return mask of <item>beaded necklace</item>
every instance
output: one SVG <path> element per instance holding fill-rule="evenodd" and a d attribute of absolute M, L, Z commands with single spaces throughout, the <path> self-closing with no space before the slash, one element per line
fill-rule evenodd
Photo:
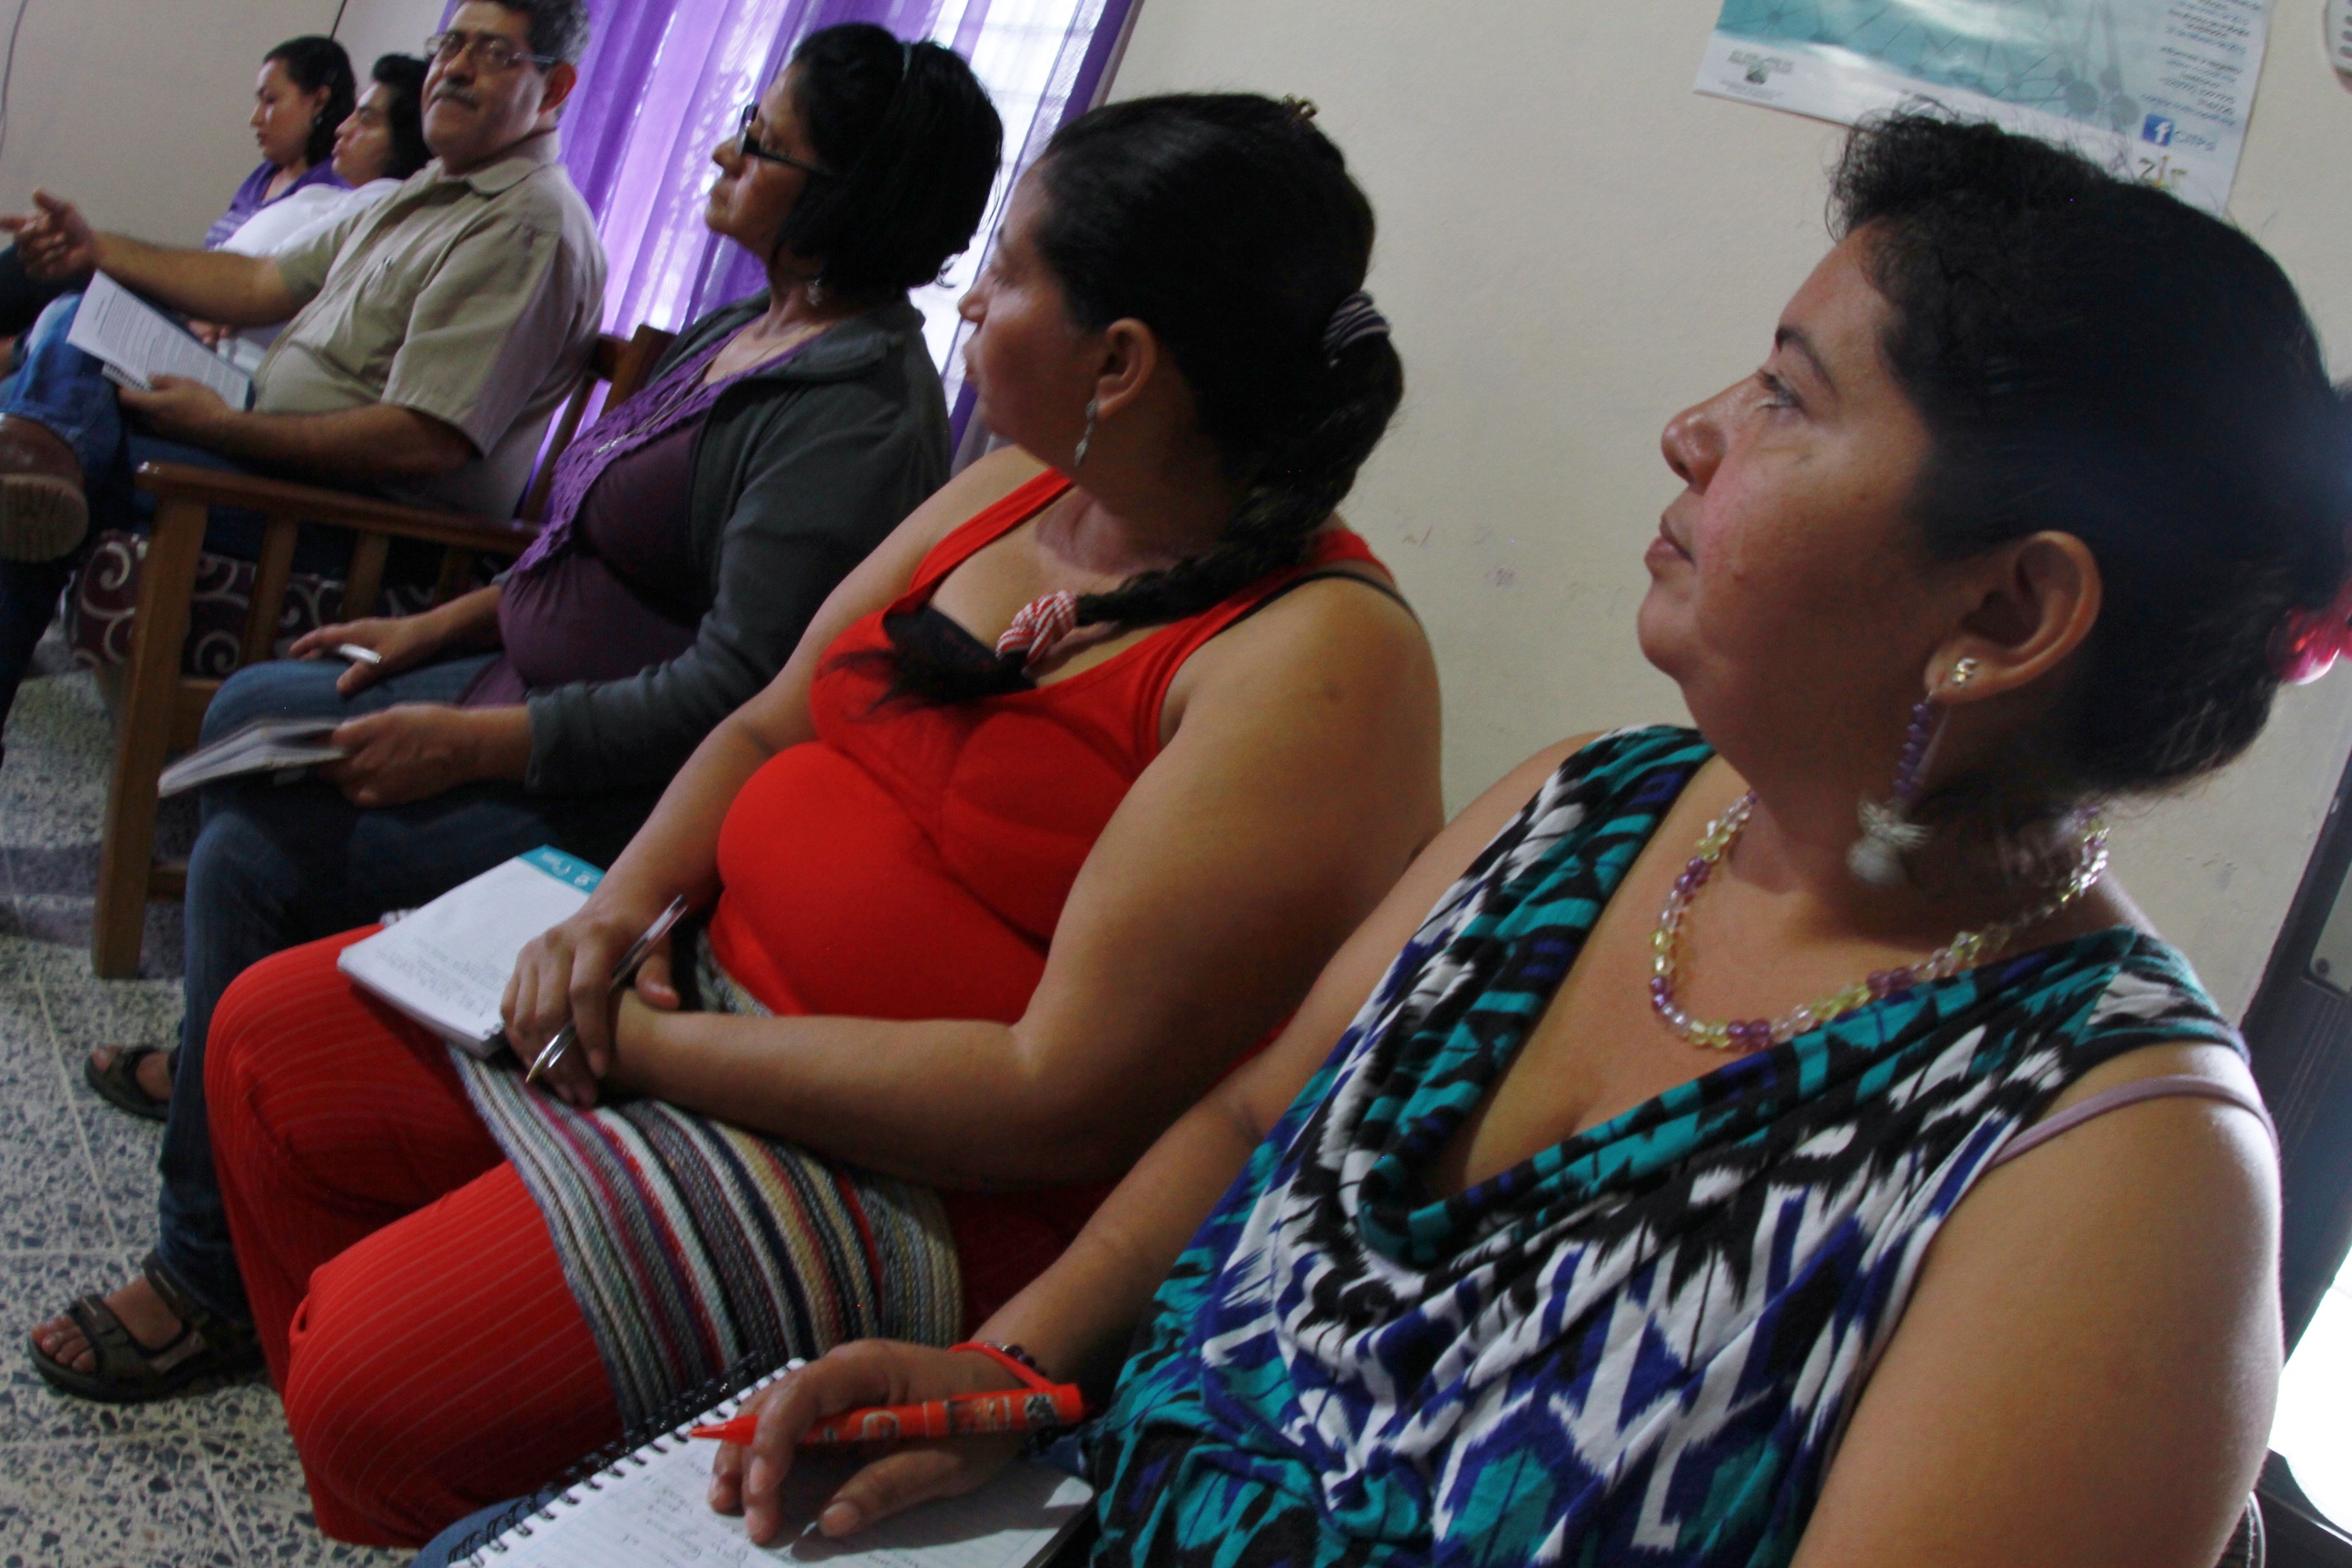
<path fill-rule="evenodd" d="M 2086 824 L 2074 870 L 2056 893 L 2021 914 L 1975 931 L 1964 931 L 1917 963 L 1874 973 L 1842 990 L 1794 1008 L 1777 1018 L 1724 1021 L 1700 1020 L 1683 1010 L 1675 1001 L 1685 920 L 1698 894 L 1749 821 L 1757 798 L 1748 791 L 1710 823 L 1669 894 L 1653 935 L 1653 974 L 1649 985 L 1652 1005 L 1663 1022 L 1688 1043 L 1714 1049 L 1748 1052 L 1786 1042 L 1878 1000 L 1922 983 L 1941 980 L 2000 954 L 2023 931 L 2081 900 L 2100 879 L 2107 867 L 2107 825 L 2095 815 Z"/>

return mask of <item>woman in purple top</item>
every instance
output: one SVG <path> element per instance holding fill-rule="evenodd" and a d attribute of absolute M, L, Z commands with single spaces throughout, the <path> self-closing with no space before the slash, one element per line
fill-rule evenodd
<path fill-rule="evenodd" d="M 261 208 L 310 185 L 345 186 L 331 163 L 336 130 L 350 114 L 356 101 L 356 78 L 345 50 L 332 38 L 307 35 L 280 44 L 265 56 L 256 89 L 251 125 L 265 161 L 240 184 L 226 210 L 205 234 L 205 248 L 216 248 Z"/>
<path fill-rule="evenodd" d="M 908 290 L 934 279 L 978 227 L 1000 162 L 1001 121 L 966 62 L 947 49 L 851 24 L 815 32 L 719 149 L 707 226 L 766 260 L 769 289 L 687 326 L 647 386 L 580 434 L 558 464 L 543 532 L 503 581 L 416 616 L 327 626 L 294 645 L 294 658 L 247 668 L 226 683 L 206 713 L 205 740 L 271 715 L 334 717 L 346 758 L 298 785 L 231 780 L 208 787 L 187 877 L 184 1041 L 175 1068 L 155 1047 L 101 1047 L 85 1064 L 92 1085 L 124 1110 L 165 1116 L 158 1246 L 136 1279 L 34 1328 L 29 1348 L 37 1371 L 69 1393 L 115 1403 L 156 1398 L 257 1361 L 243 1291 L 215 1182 L 203 1095 L 202 1054 L 215 1002 L 240 971 L 268 955 L 424 902 L 512 856 L 549 843 L 604 864 L 626 842 L 677 769 L 720 721 L 767 686 L 833 587 L 948 476 L 948 423 L 943 391 Z M 369 649 L 381 662 L 335 660 L 344 644 Z"/>

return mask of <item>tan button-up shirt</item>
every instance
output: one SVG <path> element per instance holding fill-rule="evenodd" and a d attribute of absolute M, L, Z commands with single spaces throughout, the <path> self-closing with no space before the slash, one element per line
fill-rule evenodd
<path fill-rule="evenodd" d="M 435 161 L 384 199 L 275 258 L 287 288 L 305 303 L 256 372 L 253 408 L 268 413 L 318 414 L 385 402 L 430 415 L 465 434 L 478 456 L 447 476 L 395 489 L 403 498 L 505 517 L 518 502 L 549 421 L 583 374 L 601 321 L 606 261 L 586 205 L 557 161 L 557 136 L 551 132 L 529 137 L 501 158 L 464 176 L 450 176 Z"/>

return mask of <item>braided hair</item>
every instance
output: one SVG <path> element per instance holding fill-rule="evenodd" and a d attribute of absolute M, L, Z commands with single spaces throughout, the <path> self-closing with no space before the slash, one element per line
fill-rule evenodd
<path fill-rule="evenodd" d="M 1061 130 L 1034 170 L 1045 196 L 1036 247 L 1060 281 L 1074 321 L 1088 331 L 1130 318 L 1149 325 L 1188 386 L 1202 426 L 1238 495 L 1223 533 L 1209 552 L 1076 600 L 1077 625 L 1132 628 L 1167 623 L 1206 611 L 1272 572 L 1299 564 L 1391 422 L 1402 393 L 1402 367 L 1385 331 L 1367 332 L 1328 351 L 1326 329 L 1363 286 L 1374 236 L 1373 211 L 1334 143 L 1312 125 L 1309 108 L 1249 93 L 1142 98 L 1097 109 Z M 1026 687 L 1019 662 L 955 659 L 893 617 L 890 699 L 952 702 Z"/>

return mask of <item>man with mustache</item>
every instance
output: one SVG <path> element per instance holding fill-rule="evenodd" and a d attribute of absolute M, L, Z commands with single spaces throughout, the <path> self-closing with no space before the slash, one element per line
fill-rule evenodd
<path fill-rule="evenodd" d="M 436 159 L 390 197 L 291 251 L 267 258 L 163 247 L 93 229 L 71 204 L 37 191 L 36 214 L 0 218 L 34 278 L 83 279 L 100 269 L 138 293 L 193 318 L 241 327 L 293 319 L 255 375 L 251 408 L 233 408 L 205 387 L 164 376 L 150 393 L 111 387 L 66 342 L 62 311 L 47 318 L 0 407 L 0 721 L 89 542 L 93 513 L 100 527 L 135 524 L 130 474 L 140 460 L 167 460 L 282 473 L 479 514 L 509 515 L 525 483 L 547 421 L 582 374 L 598 330 L 606 263 L 588 210 L 559 163 L 556 124 L 590 30 L 583 0 L 468 0 L 429 43 L 423 132 Z M 257 555 L 258 528 L 250 518 L 216 513 L 206 536 L 209 551 L 250 559 Z M 296 569 L 339 575 L 347 541 L 305 538 Z"/>

